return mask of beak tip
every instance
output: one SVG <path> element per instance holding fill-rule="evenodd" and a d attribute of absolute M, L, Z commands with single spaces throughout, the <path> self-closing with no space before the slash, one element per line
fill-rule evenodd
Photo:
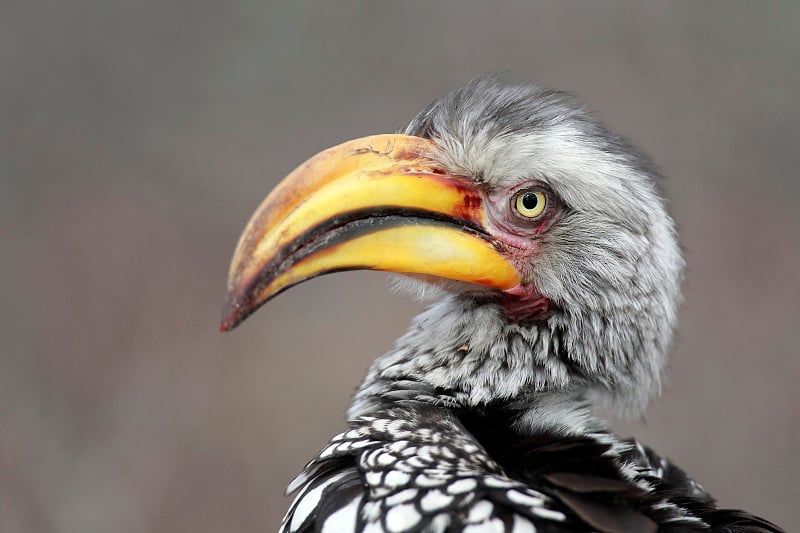
<path fill-rule="evenodd" d="M 232 313 L 228 313 L 226 309 L 223 313 L 223 317 L 220 324 L 219 330 L 224 333 L 232 330 L 238 325 L 239 321 L 236 316 Z"/>
<path fill-rule="evenodd" d="M 262 281 L 257 274 L 250 276 L 237 276 L 229 281 L 226 299 L 222 311 L 220 326 L 220 332 L 226 332 L 231 331 L 237 327 L 267 301 L 272 297 L 267 295 L 260 284 Z"/>
<path fill-rule="evenodd" d="M 220 325 L 220 332 L 227 332 L 237 327 L 249 314 L 247 309 L 234 294 L 230 294 L 223 308 L 222 319 Z"/>
<path fill-rule="evenodd" d="M 235 319 L 234 321 L 229 317 L 224 317 L 219 327 L 219 331 L 224 333 L 230 331 L 236 327 Z"/>

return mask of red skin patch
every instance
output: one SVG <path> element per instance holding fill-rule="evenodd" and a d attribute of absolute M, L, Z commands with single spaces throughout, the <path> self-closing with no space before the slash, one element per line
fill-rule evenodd
<path fill-rule="evenodd" d="M 549 316 L 552 309 L 552 302 L 546 297 L 540 294 L 532 282 L 524 286 L 518 286 L 503 292 L 501 301 L 501 305 L 504 315 L 510 320 L 516 322 L 532 322 L 544 320 Z"/>

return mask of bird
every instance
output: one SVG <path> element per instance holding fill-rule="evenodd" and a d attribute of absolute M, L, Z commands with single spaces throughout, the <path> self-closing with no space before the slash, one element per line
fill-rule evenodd
<path fill-rule="evenodd" d="M 267 301 L 295 285 L 327 273 L 363 269 L 391 272 L 398 289 L 429 302 L 391 349 L 375 360 L 350 403 L 345 431 L 329 440 L 287 488 L 295 496 L 280 527 L 283 532 L 591 532 L 779 532 L 782 528 L 751 513 L 720 507 L 706 490 L 678 466 L 635 439 L 617 436 L 597 409 L 638 417 L 660 392 L 681 298 L 684 259 L 661 187 L 662 177 L 652 161 L 620 136 L 608 130 L 574 95 L 533 85 L 513 85 L 491 76 L 478 78 L 435 100 L 398 133 L 367 136 L 321 151 L 293 171 L 263 200 L 242 232 L 231 263 L 221 329 L 230 331 Z"/>

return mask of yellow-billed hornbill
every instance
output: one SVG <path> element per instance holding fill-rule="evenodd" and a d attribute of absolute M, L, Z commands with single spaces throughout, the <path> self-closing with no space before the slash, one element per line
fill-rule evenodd
<path fill-rule="evenodd" d="M 630 413 L 639 413 L 658 392 L 675 321 L 684 264 L 672 221 L 657 190 L 657 176 L 649 160 L 604 127 L 564 93 L 528 86 L 502 86 L 493 79 L 480 79 L 436 101 L 412 120 L 404 133 L 361 138 L 321 152 L 296 169 L 261 204 L 242 235 L 232 262 L 222 329 L 229 330 L 279 292 L 318 275 L 342 270 L 369 269 L 403 273 L 406 287 L 437 299 L 386 354 L 374 361 L 348 412 L 348 430 L 332 439 L 288 488 L 298 493 L 283 522 L 284 531 L 507 531 L 522 532 L 781 531 L 776 525 L 744 512 L 720 509 L 706 491 L 679 468 L 635 441 L 618 438 L 590 408 L 597 402 Z"/>

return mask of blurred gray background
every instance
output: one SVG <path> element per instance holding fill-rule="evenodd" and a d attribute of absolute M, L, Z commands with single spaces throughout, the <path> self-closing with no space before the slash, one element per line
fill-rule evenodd
<path fill-rule="evenodd" d="M 4 532 L 164 532 L 273 531 L 288 504 L 282 489 L 330 436 L 343 428 L 343 411 L 369 363 L 403 331 L 420 304 L 390 294 L 382 274 L 359 272 L 319 278 L 282 295 L 229 335 L 217 333 L 228 263 L 243 223 L 271 187 L 296 165 L 322 148 L 366 134 L 394 131 L 436 96 L 485 72 L 507 72 L 509 81 L 534 81 L 580 94 L 605 122 L 653 156 L 669 177 L 666 186 L 689 262 L 680 330 L 673 350 L 670 384 L 643 421 L 615 425 L 622 433 L 636 435 L 687 468 L 726 506 L 744 507 L 797 531 L 800 438 L 798 390 L 800 330 L 800 106 L 800 3 L 703 2 L 355 2 L 173 1 L 109 2 L 105 1 L 0 3 L 0 238 L 0 529 Z"/>

